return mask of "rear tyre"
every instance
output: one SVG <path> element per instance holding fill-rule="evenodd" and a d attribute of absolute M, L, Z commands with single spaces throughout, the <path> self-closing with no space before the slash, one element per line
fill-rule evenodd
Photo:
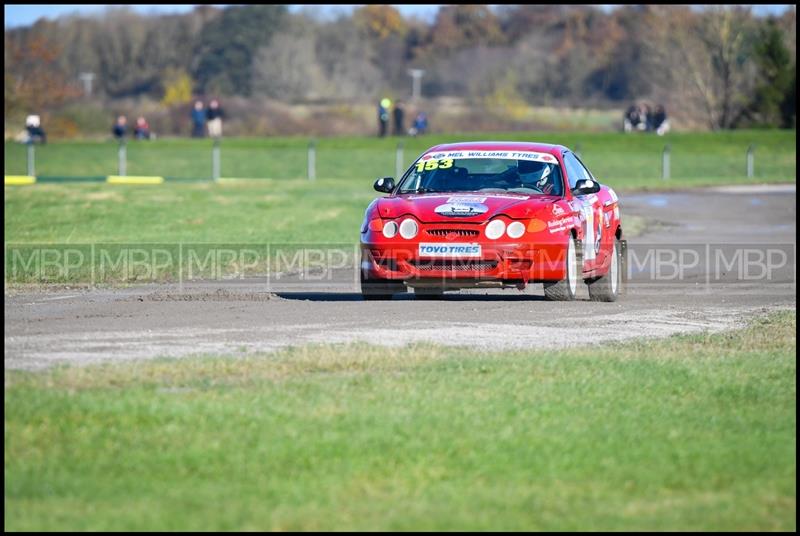
<path fill-rule="evenodd" d="M 578 266 L 577 247 L 575 238 L 570 236 L 567 248 L 565 263 L 565 278 L 560 281 L 544 283 L 544 294 L 547 299 L 553 301 L 570 301 L 574 300 L 577 292 L 578 272 Z"/>
<path fill-rule="evenodd" d="M 361 279 L 361 292 L 363 299 L 368 301 L 379 300 L 392 300 L 393 294 L 406 291 L 404 283 L 389 280 L 377 279 L 366 279 L 362 272 Z"/>
<path fill-rule="evenodd" d="M 615 239 L 613 244 L 611 261 L 607 273 L 600 277 L 587 282 L 590 299 L 593 301 L 610 302 L 616 301 L 620 293 L 622 286 L 622 266 L 621 249 L 619 240 Z"/>

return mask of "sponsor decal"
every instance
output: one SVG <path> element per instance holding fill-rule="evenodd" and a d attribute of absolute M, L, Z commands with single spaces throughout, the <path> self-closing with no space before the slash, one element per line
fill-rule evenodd
<path fill-rule="evenodd" d="M 565 214 L 565 210 L 560 206 L 556 204 L 552 205 L 552 211 L 553 215 L 557 217 L 562 216 Z"/>
<path fill-rule="evenodd" d="M 525 194 L 516 194 L 510 193 L 512 194 L 492 194 L 487 198 L 492 199 L 505 199 L 522 200 L 530 198 Z"/>
<path fill-rule="evenodd" d="M 409 200 L 426 199 L 443 198 L 447 198 L 450 197 L 450 194 L 440 194 L 436 195 L 432 194 L 422 194 L 418 195 L 410 195 L 406 198 Z"/>
<path fill-rule="evenodd" d="M 435 243 L 420 243 L 418 247 L 418 257 L 457 258 L 467 257 L 472 258 L 481 256 L 481 245 L 476 243 L 455 243 L 451 244 Z"/>
<path fill-rule="evenodd" d="M 493 194 L 489 196 L 480 198 L 478 197 L 472 197 L 468 200 L 482 203 L 487 199 L 503 199 L 524 200 L 530 198 L 525 194 Z M 432 194 L 421 194 L 409 195 L 406 199 L 410 200 L 444 198 L 448 198 L 448 203 L 452 199 L 458 199 L 450 193 L 446 194 Z"/>
<path fill-rule="evenodd" d="M 452 204 L 467 203 L 483 203 L 486 199 L 486 197 L 461 196 L 460 196 L 452 196 L 448 198 L 447 202 Z"/>
<path fill-rule="evenodd" d="M 450 217 L 469 217 L 486 213 L 489 208 L 481 202 L 486 198 L 450 198 L 447 203 L 438 206 L 434 209 L 437 214 Z"/>
<path fill-rule="evenodd" d="M 423 155 L 420 160 L 426 161 L 431 159 L 436 160 L 445 160 L 469 158 L 489 158 L 519 160 L 526 160 L 550 163 L 556 163 L 557 161 L 555 157 L 549 154 L 529 151 L 449 151 L 445 152 L 436 152 Z"/>
<path fill-rule="evenodd" d="M 453 167 L 454 159 L 450 158 L 445 159 L 431 159 L 421 160 L 416 163 L 416 169 L 418 173 L 425 171 L 430 171 L 438 169 L 448 169 Z"/>
<path fill-rule="evenodd" d="M 587 199 L 584 203 L 582 210 L 585 218 L 584 223 L 584 260 L 589 261 L 594 259 L 596 255 L 595 242 L 595 236 L 594 208 L 591 201 Z M 597 196 L 594 196 L 596 201 Z"/>
<path fill-rule="evenodd" d="M 597 230 L 597 237 L 594 246 L 596 255 L 598 252 L 599 254 L 600 249 L 602 234 L 602 226 L 600 221 L 598 221 Z"/>
<path fill-rule="evenodd" d="M 570 227 L 572 221 L 572 217 L 564 217 L 556 220 L 552 220 L 547 222 L 548 229 L 551 234 L 562 232 Z"/>

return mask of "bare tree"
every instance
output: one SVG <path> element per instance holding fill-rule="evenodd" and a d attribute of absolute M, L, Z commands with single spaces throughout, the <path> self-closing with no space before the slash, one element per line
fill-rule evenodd
<path fill-rule="evenodd" d="M 668 69 L 670 87 L 687 98 L 682 100 L 684 105 L 694 104 L 702 110 L 711 129 L 731 128 L 752 97 L 754 82 L 754 73 L 750 55 L 752 29 L 748 9 L 734 7 L 715 7 L 698 14 L 687 9 L 679 10 L 672 8 L 651 19 L 652 35 L 661 38 L 654 40 L 652 51 L 660 56 L 663 69 Z"/>
<path fill-rule="evenodd" d="M 322 73 L 316 61 L 315 50 L 315 41 L 313 37 L 292 32 L 275 34 L 270 46 L 260 48 L 255 56 L 253 68 L 254 93 L 281 100 L 296 100 L 316 97 L 323 77 Z"/>
<path fill-rule="evenodd" d="M 316 43 L 316 57 L 327 81 L 324 93 L 336 99 L 362 98 L 375 96 L 384 83 L 381 71 L 371 62 L 368 45 L 359 33 L 351 19 L 342 18 L 319 28 Z"/>

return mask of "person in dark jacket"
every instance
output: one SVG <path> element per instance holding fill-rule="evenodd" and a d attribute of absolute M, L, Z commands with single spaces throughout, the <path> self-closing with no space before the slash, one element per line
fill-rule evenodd
<path fill-rule="evenodd" d="M 41 119 L 39 115 L 27 115 L 26 122 L 27 141 L 30 143 L 37 143 L 46 144 L 46 134 L 41 124 Z"/>
<path fill-rule="evenodd" d="M 636 105 L 631 105 L 626 112 L 624 116 L 623 125 L 623 129 L 625 133 L 631 132 L 636 129 L 640 121 L 639 111 Z"/>
<path fill-rule="evenodd" d="M 222 120 L 224 116 L 224 113 L 217 99 L 215 99 L 210 102 L 206 116 L 209 136 L 213 138 L 221 138 L 222 134 Z"/>
<path fill-rule="evenodd" d="M 401 136 L 405 134 L 404 127 L 404 105 L 402 101 L 398 100 L 395 105 L 393 112 L 394 118 L 394 135 L 399 135 Z"/>
<path fill-rule="evenodd" d="M 120 115 L 117 119 L 112 128 L 112 133 L 118 141 L 122 141 L 126 137 L 127 133 L 127 119 L 124 115 Z"/>
<path fill-rule="evenodd" d="M 667 133 L 670 129 L 669 123 L 665 109 L 663 105 L 658 105 L 655 109 L 653 116 L 653 126 L 657 135 L 661 136 Z"/>

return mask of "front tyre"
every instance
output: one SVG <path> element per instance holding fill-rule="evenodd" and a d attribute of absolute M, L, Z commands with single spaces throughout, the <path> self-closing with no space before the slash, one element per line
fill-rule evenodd
<path fill-rule="evenodd" d="M 590 299 L 591 301 L 612 302 L 616 301 L 619 296 L 622 285 L 622 266 L 621 249 L 619 240 L 615 239 L 613 244 L 611 260 L 607 274 L 587 282 Z"/>
<path fill-rule="evenodd" d="M 433 288 L 423 288 L 415 287 L 414 290 L 414 296 L 416 300 L 439 300 L 443 299 L 444 295 L 443 289 Z"/>
<path fill-rule="evenodd" d="M 405 292 L 405 285 L 401 282 L 399 283 L 395 281 L 380 279 L 369 279 L 365 278 L 362 271 L 361 278 L 361 292 L 363 299 L 368 301 L 379 300 L 391 300 L 394 293 Z"/>
<path fill-rule="evenodd" d="M 547 299 L 553 301 L 573 301 L 576 296 L 578 280 L 578 268 L 577 247 L 575 238 L 570 236 L 567 247 L 565 263 L 565 278 L 557 282 L 544 282 L 544 294 Z"/>

